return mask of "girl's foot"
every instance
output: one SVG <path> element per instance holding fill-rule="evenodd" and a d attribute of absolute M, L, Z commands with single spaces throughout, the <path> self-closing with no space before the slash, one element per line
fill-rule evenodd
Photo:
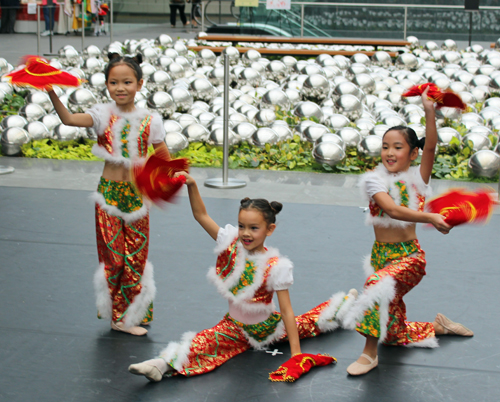
<path fill-rule="evenodd" d="M 125 327 L 123 323 L 121 322 L 111 322 L 111 328 L 116 331 L 123 332 L 138 336 L 142 336 L 147 334 L 148 332 L 146 329 L 138 326 L 129 327 Z"/>
<path fill-rule="evenodd" d="M 460 323 L 456 323 L 452 321 L 442 314 L 438 313 L 433 323 L 434 328 L 437 335 L 453 335 L 471 337 L 474 335 L 473 331 L 469 329 Z"/>
<path fill-rule="evenodd" d="M 197 27 L 197 23 L 194 19 L 193 21 L 192 19 L 191 24 L 193 27 Z"/>
<path fill-rule="evenodd" d="M 373 358 L 364 353 L 362 353 L 359 359 L 355 362 L 350 365 L 347 369 L 348 374 L 355 376 L 362 375 L 367 373 L 373 369 L 378 366 L 378 355 Z"/>
<path fill-rule="evenodd" d="M 171 28 L 175 28 L 175 25 L 171 25 Z"/>
<path fill-rule="evenodd" d="M 142 375 L 146 377 L 149 381 L 154 382 L 158 382 L 162 380 L 164 374 L 167 370 L 167 364 L 163 359 L 159 358 L 157 359 L 152 359 L 141 363 L 135 364 L 130 365 L 128 369 L 130 373 L 137 375 Z"/>

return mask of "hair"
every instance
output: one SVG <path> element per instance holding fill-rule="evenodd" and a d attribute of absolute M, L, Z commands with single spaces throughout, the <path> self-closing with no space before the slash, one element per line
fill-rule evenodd
<path fill-rule="evenodd" d="M 143 78 L 142 70 L 140 66 L 143 60 L 142 54 L 138 53 L 136 56 L 132 57 L 125 56 L 121 56 L 117 53 L 108 52 L 108 56 L 109 62 L 104 72 L 106 81 L 108 81 L 109 75 L 112 68 L 118 65 L 124 64 L 128 66 L 133 70 L 138 82 Z"/>
<path fill-rule="evenodd" d="M 399 131 L 409 145 L 410 147 L 410 152 L 417 148 L 423 149 L 425 144 L 425 137 L 420 138 L 419 140 L 415 132 L 412 128 L 405 126 L 395 126 L 388 129 L 384 134 L 384 136 L 390 131 L 394 130 Z"/>
<path fill-rule="evenodd" d="M 269 224 L 274 224 L 276 221 L 276 215 L 282 210 L 283 206 L 282 204 L 276 201 L 269 202 L 268 200 L 264 199 L 251 199 L 247 197 L 240 201 L 240 211 L 243 210 L 254 209 L 262 213 L 265 221 Z"/>

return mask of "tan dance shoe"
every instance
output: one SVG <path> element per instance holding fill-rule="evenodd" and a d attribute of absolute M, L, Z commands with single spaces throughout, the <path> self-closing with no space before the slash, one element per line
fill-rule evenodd
<path fill-rule="evenodd" d="M 129 327 L 125 327 L 123 323 L 121 322 L 111 322 L 111 328 L 116 331 L 128 333 L 137 336 L 142 336 L 147 334 L 148 332 L 146 329 L 138 326 Z"/>
<path fill-rule="evenodd" d="M 463 325 L 452 321 L 442 314 L 438 313 L 435 319 L 435 321 L 443 327 L 445 335 L 455 335 L 460 336 L 471 337 L 474 335 L 473 331 L 469 329 Z"/>
<path fill-rule="evenodd" d="M 378 356 L 374 359 L 369 356 L 368 355 L 364 353 L 360 355 L 370 362 L 369 364 L 364 364 L 356 362 L 352 363 L 347 369 L 348 374 L 352 375 L 353 376 L 357 376 L 362 375 L 367 373 L 373 369 L 378 366 Z"/>
<path fill-rule="evenodd" d="M 130 365 L 128 369 L 131 374 L 138 375 L 142 375 L 146 377 L 150 382 L 158 382 L 162 380 L 163 374 L 156 366 L 148 364 L 146 361 L 141 363 L 135 364 Z"/>

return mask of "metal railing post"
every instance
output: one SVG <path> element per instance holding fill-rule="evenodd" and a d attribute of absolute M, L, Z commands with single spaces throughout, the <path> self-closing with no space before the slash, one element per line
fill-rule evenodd
<path fill-rule="evenodd" d="M 82 53 L 84 49 L 85 30 L 85 23 L 86 11 L 86 7 L 87 1 L 85 0 L 82 3 L 82 30 L 81 41 Z"/>
<path fill-rule="evenodd" d="M 37 55 L 40 56 L 40 5 L 36 4 L 37 10 Z"/>
<path fill-rule="evenodd" d="M 205 1 L 202 1 L 201 4 L 201 32 L 205 32 L 205 19 L 204 21 L 205 13 Z"/>
<path fill-rule="evenodd" d="M 406 6 L 404 9 L 404 35 L 403 40 L 406 40 L 407 34 L 407 19 L 408 9 Z"/>
<path fill-rule="evenodd" d="M 305 36 L 304 35 L 304 11 L 305 5 L 303 4 L 301 4 L 301 37 Z"/>
<path fill-rule="evenodd" d="M 113 12 L 113 0 L 111 0 L 110 3 L 110 43 L 114 42 L 113 41 L 113 25 L 114 21 Z"/>

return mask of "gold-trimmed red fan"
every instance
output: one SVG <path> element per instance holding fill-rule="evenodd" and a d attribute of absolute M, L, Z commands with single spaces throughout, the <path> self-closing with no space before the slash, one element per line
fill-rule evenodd
<path fill-rule="evenodd" d="M 336 363 L 337 360 L 331 356 L 322 354 L 312 355 L 314 354 L 301 353 L 294 356 L 281 365 L 277 370 L 269 374 L 269 380 L 276 382 L 294 382 L 304 374 L 310 371 L 310 369 L 316 366 L 324 366 Z"/>
<path fill-rule="evenodd" d="M 177 172 L 188 171 L 189 167 L 188 159 L 184 158 L 174 159 L 167 159 L 162 153 L 156 153 L 148 157 L 144 165 L 134 166 L 132 170 L 132 175 L 137 189 L 154 203 L 161 206 L 165 202 L 172 202 L 172 199 L 186 181 L 185 176 L 173 177 Z"/>
<path fill-rule="evenodd" d="M 497 202 L 495 199 L 495 194 L 492 190 L 486 189 L 480 189 L 473 192 L 462 189 L 452 189 L 427 203 L 427 207 L 430 212 L 442 214 L 445 218 L 445 222 L 451 226 L 455 226 L 467 223 L 479 223 L 485 221 L 490 217 Z"/>
<path fill-rule="evenodd" d="M 445 91 L 441 91 L 435 84 L 431 83 L 424 83 L 426 84 L 417 85 L 410 88 L 409 90 L 402 94 L 403 97 L 407 97 L 418 96 L 422 95 L 426 88 L 430 88 L 427 93 L 428 98 L 432 100 L 438 104 L 437 108 L 445 107 L 456 108 L 463 110 L 467 107 L 458 94 L 455 93 L 450 90 Z"/>
<path fill-rule="evenodd" d="M 71 74 L 52 67 L 46 60 L 38 56 L 29 56 L 24 57 L 22 60 L 23 67 L 6 75 L 11 84 L 21 87 L 29 86 L 41 90 L 51 90 L 52 86 L 67 87 L 77 87 L 81 85 L 83 81 Z"/>

